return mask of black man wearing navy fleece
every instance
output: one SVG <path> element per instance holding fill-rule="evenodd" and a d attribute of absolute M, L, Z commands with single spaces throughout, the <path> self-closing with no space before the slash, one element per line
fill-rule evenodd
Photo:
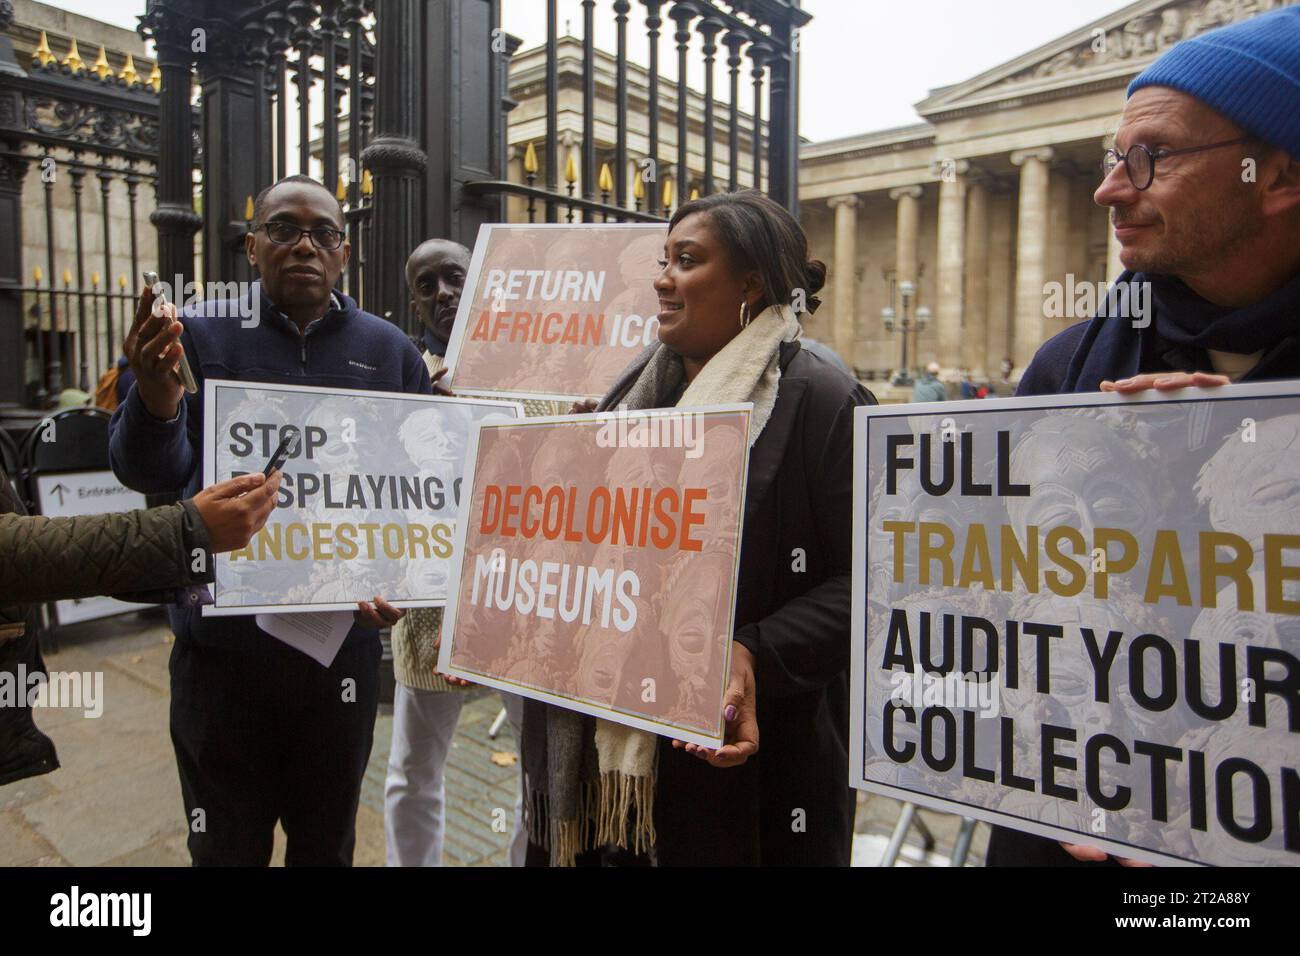
<path fill-rule="evenodd" d="M 329 669 L 259 630 L 253 616 L 202 618 L 198 607 L 207 595 L 194 592 L 170 614 L 176 638 L 171 657 L 171 730 L 180 776 L 194 865 L 268 865 L 277 820 L 287 834 L 285 865 L 351 865 L 355 841 L 355 818 L 378 706 L 379 630 L 403 614 L 382 601 L 360 603 L 352 630 Z M 169 304 L 154 317 L 152 292 L 143 293 L 125 349 L 136 380 L 111 421 L 110 455 L 114 472 L 125 485 L 143 493 L 196 492 L 202 477 L 203 382 L 206 378 L 428 394 L 431 381 L 419 352 L 396 326 L 360 310 L 352 299 L 332 290 L 349 257 L 341 208 L 329 190 L 306 176 L 289 176 L 259 195 L 245 251 L 260 275 L 243 304 L 206 302 L 187 308 L 180 318 Z M 184 354 L 201 388 L 187 396 L 172 373 Z M 355 681 L 355 699 L 344 699 L 344 680 Z M 253 300 L 260 304 L 256 325 L 246 318 Z"/>

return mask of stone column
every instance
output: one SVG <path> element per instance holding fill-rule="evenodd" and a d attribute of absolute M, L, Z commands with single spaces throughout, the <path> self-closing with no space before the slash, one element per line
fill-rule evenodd
<path fill-rule="evenodd" d="M 921 185 L 911 185 L 890 190 L 889 197 L 898 203 L 896 238 L 896 281 L 908 280 L 915 283 L 917 278 L 919 217 L 919 200 L 923 192 Z"/>
<path fill-rule="evenodd" d="M 1043 287 L 1045 279 L 1048 238 L 1049 163 L 1055 154 L 1051 146 L 1037 149 L 1015 151 L 1009 156 L 1012 164 L 1021 167 L 1016 265 L 1016 288 L 1012 350 L 1016 378 L 1023 373 L 1043 340 Z"/>
<path fill-rule="evenodd" d="M 965 252 L 965 221 L 966 175 L 971 165 L 967 160 L 948 160 L 936 165 L 934 172 L 940 177 L 938 220 L 938 267 L 936 312 L 937 360 L 946 372 L 963 364 L 961 341 L 964 323 L 963 302 L 963 275 Z"/>
<path fill-rule="evenodd" d="M 856 238 L 858 197 L 852 195 L 828 199 L 828 205 L 834 210 L 835 222 L 834 229 L 833 280 L 833 344 L 840 356 L 853 368 L 855 334 Z"/>
<path fill-rule="evenodd" d="M 1048 207 L 1047 211 L 1048 235 L 1048 249 L 1044 283 L 1061 283 L 1063 289 L 1068 289 L 1067 276 L 1072 270 L 1069 245 L 1071 220 L 1070 195 L 1070 172 L 1057 164 L 1049 168 Z M 1064 315 L 1043 317 L 1041 336 L 1044 341 L 1076 321 L 1070 317 L 1071 309 L 1067 307 Z M 1082 281 L 1087 277 L 1078 275 L 1075 280 Z"/>
<path fill-rule="evenodd" d="M 1015 302 L 1014 269 L 1015 225 L 1016 213 L 1014 197 L 1009 191 L 996 188 L 991 180 L 985 187 L 988 194 L 988 247 L 987 306 L 988 310 L 986 348 L 990 364 L 987 370 L 991 375 L 999 370 L 1003 358 L 1011 355 L 1011 328 Z"/>
<path fill-rule="evenodd" d="M 1047 267 L 1046 281 L 1065 281 L 1065 275 L 1070 271 L 1069 236 L 1071 211 L 1070 204 L 1070 172 L 1058 166 L 1049 170 L 1048 232 L 1049 236 L 1049 257 Z"/>
<path fill-rule="evenodd" d="M 987 296 L 989 263 L 988 194 L 986 184 L 977 177 L 967 182 L 967 196 L 965 254 L 965 321 L 962 333 L 962 364 L 970 369 L 977 378 L 995 369 L 1002 356 L 987 355 L 988 319 L 988 305 Z"/>

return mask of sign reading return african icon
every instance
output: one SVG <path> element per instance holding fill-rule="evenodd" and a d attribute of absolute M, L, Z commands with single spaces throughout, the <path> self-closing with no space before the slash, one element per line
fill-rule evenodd
<path fill-rule="evenodd" d="M 855 530 L 851 785 L 892 797 L 1152 863 L 1300 864 L 1300 390 L 1291 382 L 1129 397 L 1099 394 L 952 403 L 858 409 L 855 425 Z"/>
<path fill-rule="evenodd" d="M 513 423 L 484 423 L 472 432 L 455 553 L 454 587 L 448 601 L 438 670 L 658 734 L 716 748 L 723 738 L 722 701 L 729 670 L 751 404 L 535 419 Z"/>
<path fill-rule="evenodd" d="M 667 234 L 665 224 L 558 224 L 540 225 L 490 224 L 481 226 L 449 344 L 448 361 L 453 390 L 462 394 L 489 394 L 515 398 L 570 399 L 601 396 L 643 348 L 657 340 L 658 297 L 653 287 Z"/>
<path fill-rule="evenodd" d="M 300 436 L 297 448 L 285 463 L 275 511 L 245 549 L 215 557 L 214 605 L 203 607 L 204 615 L 354 610 L 357 601 L 381 596 L 398 606 L 436 606 L 445 603 L 466 443 L 473 422 L 522 417 L 522 407 L 514 403 L 381 392 L 207 380 L 204 398 L 204 485 L 264 469 L 285 435 L 295 432 Z"/>

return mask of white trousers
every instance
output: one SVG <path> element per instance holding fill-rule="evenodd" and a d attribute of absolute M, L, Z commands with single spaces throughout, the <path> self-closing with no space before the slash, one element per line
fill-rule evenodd
<path fill-rule="evenodd" d="M 395 690 L 393 730 L 385 788 L 386 865 L 391 866 L 441 866 L 445 826 L 445 767 L 465 696 L 462 692 L 433 692 L 408 687 L 398 682 Z M 510 866 L 523 866 L 526 846 L 522 817 L 522 762 L 515 802 L 509 854 Z M 501 696 L 516 741 L 520 740 L 522 699 L 504 692 Z M 486 827 L 492 824 L 491 819 L 482 821 Z"/>

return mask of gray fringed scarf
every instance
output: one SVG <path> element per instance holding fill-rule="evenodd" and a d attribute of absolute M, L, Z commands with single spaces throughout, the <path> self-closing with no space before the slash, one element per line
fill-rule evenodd
<path fill-rule="evenodd" d="M 531 842 L 549 849 L 551 866 L 571 866 L 581 851 L 611 844 L 643 854 L 654 846 L 653 803 L 658 739 L 655 735 L 528 699 L 525 703 L 524 744 L 527 825 Z M 780 376 L 779 345 L 800 335 L 799 323 L 790 309 L 777 306 L 761 313 L 704 366 L 675 405 L 683 408 L 751 401 L 754 406 L 749 435 L 750 448 L 761 433 L 775 405 Z M 681 357 L 661 344 L 638 358 L 639 372 L 629 385 L 616 386 L 601 402 L 597 410 L 620 408 L 634 410 L 663 408 L 684 382 L 685 372 Z M 636 365 L 619 380 L 626 383 Z"/>

